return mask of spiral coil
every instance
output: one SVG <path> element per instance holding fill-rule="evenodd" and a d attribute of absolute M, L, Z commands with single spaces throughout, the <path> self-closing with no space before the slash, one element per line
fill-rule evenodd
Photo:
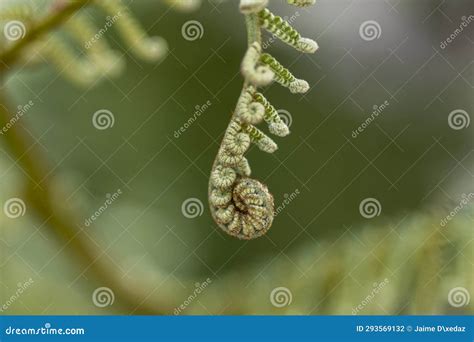
<path fill-rule="evenodd" d="M 298 32 L 280 17 L 273 15 L 266 7 L 268 0 L 241 0 L 240 7 L 241 12 L 246 15 L 247 28 L 249 36 L 249 45 L 241 65 L 241 72 L 245 79 L 245 83 L 234 113 L 227 129 L 212 169 L 209 185 L 209 202 L 212 216 L 218 226 L 231 236 L 248 240 L 263 236 L 272 225 L 275 214 L 273 197 L 266 186 L 257 180 L 250 178 L 251 170 L 248 162 L 244 155 L 252 143 L 256 144 L 263 152 L 272 153 L 278 149 L 277 144 L 269 137 L 255 126 L 263 121 L 267 123 L 270 133 L 282 137 L 290 133 L 288 127 L 279 116 L 277 111 L 263 95 L 257 91 L 257 87 L 266 85 L 274 80 L 286 87 L 293 93 L 304 93 L 310 88 L 307 82 L 296 78 L 268 53 L 262 54 L 261 37 L 261 30 L 265 28 L 290 45 L 303 52 L 314 52 L 318 46 L 315 41 L 301 37 Z M 311 2 L 305 1 L 290 1 L 291 5 L 306 6 Z"/>

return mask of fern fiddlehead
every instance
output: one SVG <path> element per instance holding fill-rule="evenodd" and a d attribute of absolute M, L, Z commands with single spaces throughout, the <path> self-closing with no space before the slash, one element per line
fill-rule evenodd
<path fill-rule="evenodd" d="M 272 153 L 278 149 L 276 143 L 255 126 L 263 121 L 267 122 L 270 133 L 282 137 L 289 134 L 289 129 L 279 116 L 276 110 L 257 88 L 269 84 L 274 80 L 294 93 L 305 93 L 309 88 L 308 82 L 297 78 L 268 53 L 263 53 L 261 41 L 262 29 L 266 30 L 297 50 L 306 53 L 314 53 L 318 47 L 315 41 L 301 37 L 299 33 L 284 20 L 267 9 L 268 0 L 240 0 L 240 10 L 246 17 L 248 40 L 248 47 L 241 65 L 241 72 L 244 78 L 244 86 L 214 162 L 209 183 L 209 202 L 211 213 L 217 225 L 227 233 L 240 239 L 253 239 L 264 235 L 272 225 L 274 214 L 274 200 L 266 185 L 250 177 L 251 171 L 248 161 L 244 155 L 252 143 L 256 144 L 263 152 Z M 315 0 L 288 0 L 289 4 L 302 7 L 314 4 Z"/>

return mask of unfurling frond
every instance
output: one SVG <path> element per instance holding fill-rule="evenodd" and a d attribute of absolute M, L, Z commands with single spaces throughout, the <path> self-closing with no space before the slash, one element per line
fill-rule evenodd
<path fill-rule="evenodd" d="M 265 110 L 264 119 L 268 124 L 270 132 L 278 136 L 283 137 L 289 134 L 289 129 L 287 125 L 282 121 L 277 111 L 268 101 L 261 93 L 255 93 L 255 100 L 263 105 Z"/>
<path fill-rule="evenodd" d="M 241 239 L 251 239 L 261 236 L 267 232 L 273 222 L 274 214 L 273 198 L 265 185 L 258 181 L 250 178 L 251 170 L 247 160 L 244 155 L 249 148 L 251 142 L 257 145 L 263 152 L 272 153 L 278 149 L 277 144 L 256 126 L 264 120 L 268 125 L 270 133 L 282 137 L 289 134 L 289 128 L 281 119 L 277 111 L 263 95 L 257 91 L 258 87 L 268 85 L 273 80 L 288 88 L 293 93 L 303 93 L 309 91 L 309 85 L 306 81 L 298 79 L 269 54 L 262 53 L 261 30 L 265 29 L 289 45 L 302 52 L 311 53 L 317 51 L 317 44 L 313 40 L 301 37 L 299 33 L 280 17 L 273 15 L 266 7 L 268 0 L 240 0 L 240 11 L 246 15 L 246 19 L 249 44 L 241 65 L 241 72 L 245 79 L 244 87 L 237 103 L 236 108 L 225 134 L 212 169 L 209 185 L 209 201 L 212 215 L 215 221 L 226 233 Z M 315 3 L 309 0 L 288 0 L 290 4 L 303 7 Z"/>
<path fill-rule="evenodd" d="M 247 124 L 242 127 L 245 133 L 246 132 L 250 137 L 251 141 L 255 143 L 261 150 L 268 153 L 272 153 L 276 151 L 278 147 L 275 142 L 264 133 L 260 130 L 254 126 L 249 124 L 247 126 Z"/>
<path fill-rule="evenodd" d="M 31 39 L 15 56 L 15 62 L 31 65 L 40 63 L 45 60 L 53 64 L 66 77 L 78 85 L 85 86 L 95 84 L 103 75 L 116 76 L 124 70 L 124 63 L 119 54 L 110 48 L 105 37 L 106 32 L 113 29 L 117 30 L 128 49 L 139 58 L 148 61 L 158 61 L 167 54 L 167 44 L 163 38 L 149 36 L 122 0 L 112 0 L 90 1 L 89 4 L 99 7 L 107 16 L 105 22 L 97 25 L 81 11 L 73 15 L 62 23 L 64 30 L 83 50 L 82 56 L 78 56 L 70 41 L 65 40 L 62 35 L 47 31 L 37 35 L 27 35 L 48 21 L 49 16 L 53 16 L 59 13 L 75 0 L 53 0 L 51 6 L 38 15 L 32 6 L 27 4 L 13 5 L 0 9 L 0 27 L 4 32 L 4 37 L 0 37 L 0 61 L 4 53 L 8 55 L 9 49 L 23 39 Z M 178 9 L 187 10 L 196 8 L 202 2 L 199 0 L 167 0 L 168 4 Z M 83 0 L 83 6 L 76 9 L 81 9 L 89 3 Z"/>
<path fill-rule="evenodd" d="M 252 84 L 256 86 L 263 86 L 267 85 L 272 82 L 274 75 L 268 66 L 262 65 L 258 65 L 260 57 L 262 50 L 259 42 L 253 42 L 248 48 L 241 65 L 241 69 L 242 73 L 247 80 Z"/>
<path fill-rule="evenodd" d="M 138 21 L 130 12 L 127 6 L 124 5 L 121 1 L 115 0 L 102 0 L 96 3 L 111 17 L 115 17 L 119 18 L 113 24 L 117 29 L 125 42 L 131 49 L 134 54 L 143 59 L 152 61 L 160 59 L 166 54 L 167 48 L 166 42 L 160 37 L 149 37 Z"/>
<path fill-rule="evenodd" d="M 87 58 L 76 56 L 66 42 L 54 34 L 47 42 L 38 43 L 38 53 L 47 58 L 49 62 L 56 66 L 56 67 L 61 74 L 70 81 L 79 85 L 84 86 L 90 85 L 96 78 L 98 70 L 95 64 Z"/>
<path fill-rule="evenodd" d="M 95 44 L 91 44 L 86 51 L 86 54 L 90 60 L 91 63 L 96 67 L 98 71 L 101 71 L 105 74 L 110 74 L 111 76 L 115 76 L 121 73 L 124 69 L 125 65 L 119 54 L 112 50 L 105 39 L 100 39 L 95 42 Z M 98 32 L 98 30 L 94 23 L 89 19 L 87 15 L 80 13 L 72 17 L 65 23 L 65 30 L 73 36 L 78 43 L 86 42 Z"/>
<path fill-rule="evenodd" d="M 236 116 L 240 118 L 244 122 L 252 124 L 258 124 L 264 119 L 265 109 L 262 103 L 256 102 L 254 100 L 255 88 L 252 86 L 247 87 L 249 88 L 244 89 L 240 97 L 236 107 Z"/>
<path fill-rule="evenodd" d="M 304 80 L 297 79 L 289 70 L 284 67 L 273 57 L 269 54 L 266 53 L 261 55 L 261 61 L 270 67 L 270 69 L 274 72 L 275 76 L 275 80 L 283 86 L 287 87 L 293 93 L 303 93 L 307 92 L 309 88 L 309 84 Z"/>
<path fill-rule="evenodd" d="M 296 49 L 302 52 L 307 53 L 313 53 L 319 48 L 316 42 L 307 38 L 302 38 L 298 32 L 287 22 L 281 17 L 273 15 L 268 9 L 264 9 L 258 13 L 260 25 L 274 35 L 284 42 L 290 45 Z"/>

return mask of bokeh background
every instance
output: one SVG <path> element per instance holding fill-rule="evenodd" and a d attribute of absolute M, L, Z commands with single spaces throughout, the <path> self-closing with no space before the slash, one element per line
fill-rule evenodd
<path fill-rule="evenodd" d="M 18 124 L 27 129 L 48 160 L 58 195 L 57 207 L 74 211 L 79 219 L 76 229 L 92 239 L 99 251 L 96 262 L 106 261 L 134 296 L 134 305 L 126 304 L 115 290 L 117 285 L 87 275 L 88 268 L 69 249 L 73 241 L 59 241 L 26 201 L 26 214 L 14 220 L 0 213 L 0 304 L 10 302 L 2 314 L 136 314 L 144 303 L 167 302 L 165 313 L 195 314 L 395 314 L 472 313 L 473 275 L 473 217 L 472 202 L 474 165 L 473 142 L 473 88 L 474 16 L 450 44 L 441 44 L 474 13 L 473 1 L 321 0 L 307 10 L 289 6 L 281 1 L 270 1 L 271 10 L 288 18 L 303 35 L 317 40 L 320 48 L 315 55 L 303 55 L 276 41 L 267 49 L 300 78 L 306 79 L 312 87 L 306 95 L 293 95 L 276 84 L 264 89 L 265 95 L 291 124 L 291 136 L 275 139 L 280 149 L 270 156 L 254 148 L 248 154 L 254 177 L 266 183 L 274 196 L 276 206 L 283 206 L 267 236 L 246 243 L 228 236 L 214 225 L 207 206 L 207 183 L 212 163 L 242 86 L 239 66 L 246 47 L 245 25 L 236 1 L 205 2 L 193 12 L 179 13 L 163 3 L 134 0 L 128 6 L 150 34 L 165 37 L 171 51 L 159 64 L 137 60 L 111 29 L 105 37 L 128 64 L 120 78 L 104 78 L 86 89 L 69 82 L 51 65 L 9 72 L 1 91 L 8 95 L 10 109 L 34 101 L 34 105 Z M 1 204 L 13 197 L 21 197 L 25 173 L 2 144 L 0 183 Z M 98 131 L 92 123 L 92 115 L 103 108 L 114 114 L 114 127 Z M 117 190 L 122 194 L 88 227 L 84 222 Z M 199 37 L 190 41 L 183 36 L 182 27 L 192 19 L 201 25 Z M 369 20 L 378 23 L 376 39 L 363 39 L 359 28 Z M 360 211 L 360 204 L 367 198 L 376 200 L 378 215 L 369 218 Z M 114 300 L 98 306 L 93 292 L 106 286 Z M 386 108 L 355 138 L 353 132 L 383 103 Z M 92 8 L 86 11 L 100 27 L 105 15 Z M 454 127 L 448 117 L 454 111 L 463 118 L 462 127 Z M 17 299 L 11 300 L 20 285 L 32 278 L 33 282 Z M 467 198 L 448 225 L 439 223 Z M 197 214 L 186 212 L 182 205 L 192 198 Z M 460 289 L 461 305 L 453 304 L 452 289 Z M 179 134 L 175 133 L 193 117 L 192 123 Z M 208 106 L 196 117 L 196 106 Z"/>

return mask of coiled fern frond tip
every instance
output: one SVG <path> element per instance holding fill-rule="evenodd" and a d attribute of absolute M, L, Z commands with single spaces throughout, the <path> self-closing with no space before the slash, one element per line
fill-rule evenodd
<path fill-rule="evenodd" d="M 315 41 L 301 36 L 288 22 L 270 12 L 266 7 L 268 0 L 240 0 L 240 10 L 246 17 L 248 40 L 248 46 L 241 65 L 241 72 L 244 78 L 244 86 L 214 162 L 209 183 L 209 202 L 212 216 L 218 226 L 231 236 L 248 240 L 262 236 L 270 229 L 275 215 L 274 200 L 266 185 L 257 180 L 250 178 L 251 170 L 248 162 L 244 155 L 253 142 L 261 150 L 268 153 L 274 153 L 278 147 L 276 143 L 256 126 L 263 121 L 267 122 L 270 133 L 282 137 L 289 134 L 289 129 L 279 116 L 277 111 L 257 89 L 274 81 L 289 89 L 293 93 L 306 93 L 309 89 L 309 85 L 306 81 L 298 79 L 269 54 L 263 52 L 261 37 L 263 28 L 297 50 L 306 53 L 313 53 L 319 48 Z M 288 3 L 297 6 L 310 6 L 315 1 L 289 0 Z"/>

